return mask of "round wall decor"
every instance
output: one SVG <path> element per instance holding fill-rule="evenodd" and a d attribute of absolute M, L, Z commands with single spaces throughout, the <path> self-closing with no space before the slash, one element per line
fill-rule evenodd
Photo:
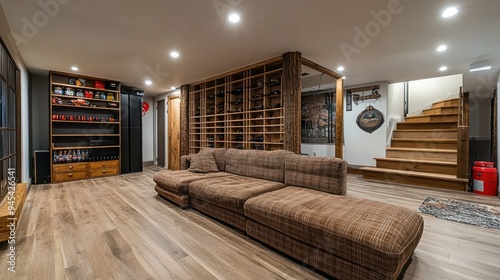
<path fill-rule="evenodd" d="M 367 108 L 358 115 L 356 123 L 360 128 L 362 130 L 371 134 L 372 133 L 382 126 L 384 122 L 384 118 L 383 114 L 372 106 L 368 106 Z"/>

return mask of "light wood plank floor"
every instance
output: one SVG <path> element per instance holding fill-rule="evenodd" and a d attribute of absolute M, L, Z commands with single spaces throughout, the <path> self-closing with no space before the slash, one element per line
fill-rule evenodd
<path fill-rule="evenodd" d="M 261 279 L 324 279 L 325 276 L 268 248 L 236 231 L 193 210 L 183 210 L 157 197 L 152 177 L 159 167 L 149 167 L 142 173 L 60 184 L 33 186 L 28 196 L 17 233 L 16 273 L 7 272 L 7 243 L 0 244 L 0 279 Z M 425 227 L 422 239 L 405 274 L 404 279 L 500 279 L 500 232 L 441 220 L 424 215 Z M 366 181 L 356 175 L 350 175 L 348 182 L 348 195 L 376 200 L 401 206 L 416 210 L 427 196 L 455 199 L 500 206 L 499 198 L 421 188 L 390 185 Z"/>

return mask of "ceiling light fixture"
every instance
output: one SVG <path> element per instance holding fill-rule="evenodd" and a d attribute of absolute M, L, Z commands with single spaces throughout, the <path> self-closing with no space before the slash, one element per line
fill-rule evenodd
<path fill-rule="evenodd" d="M 346 69 L 342 66 L 340 66 L 336 69 L 340 72 L 341 72 L 345 70 Z"/>
<path fill-rule="evenodd" d="M 445 45 L 440 45 L 437 49 L 438 52 L 442 52 L 446 50 L 447 50 L 447 46 Z"/>
<path fill-rule="evenodd" d="M 442 14 L 443 19 L 444 18 L 448 18 L 453 16 L 457 14 L 458 13 L 458 9 L 455 7 L 449 7 L 451 8 L 447 8 Z"/>
<path fill-rule="evenodd" d="M 76 71 L 80 70 L 77 68 L 79 67 L 74 66 L 73 67 L 72 65 L 71 70 Z"/>
<path fill-rule="evenodd" d="M 345 80 L 346 78 L 346 76 L 344 76 L 341 78 Z"/>
<path fill-rule="evenodd" d="M 447 70 L 448 68 L 445 66 L 443 66 L 439 68 L 440 69 L 438 70 L 442 72 Z"/>
<path fill-rule="evenodd" d="M 152 85 L 152 81 L 151 80 L 147 80 L 146 79 L 145 84 L 148 86 Z"/>
<path fill-rule="evenodd" d="M 176 87 L 173 86 L 172 88 L 171 86 L 171 90 L 176 90 Z"/>
<path fill-rule="evenodd" d="M 473 63 L 470 65 L 469 72 L 473 72 L 490 70 L 492 66 L 491 63 L 491 61 L 483 61 L 479 62 Z"/>
<path fill-rule="evenodd" d="M 178 58 L 180 56 L 179 52 L 175 51 L 171 51 L 173 52 L 170 52 L 170 56 L 173 58 Z"/>
<path fill-rule="evenodd" d="M 231 13 L 230 15 L 229 13 L 228 20 L 232 23 L 237 23 L 239 22 L 241 18 L 240 18 L 239 14 L 235 13 Z"/>

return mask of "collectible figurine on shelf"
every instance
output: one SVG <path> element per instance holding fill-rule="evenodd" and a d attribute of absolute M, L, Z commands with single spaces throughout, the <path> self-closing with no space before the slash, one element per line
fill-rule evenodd
<path fill-rule="evenodd" d="M 94 95 L 92 91 L 86 90 L 85 89 L 84 97 L 87 98 L 93 98 Z"/>
<path fill-rule="evenodd" d="M 69 78 L 68 80 L 68 84 L 72 85 L 76 85 L 76 79 L 74 78 Z"/>
<path fill-rule="evenodd" d="M 114 101 L 115 100 L 114 95 L 113 93 L 108 93 L 107 96 L 107 100 L 110 101 Z"/>
<path fill-rule="evenodd" d="M 65 95 L 70 96 L 75 96 L 75 90 L 73 88 L 69 87 L 67 87 L 65 93 Z"/>
<path fill-rule="evenodd" d="M 86 79 L 80 78 L 79 77 L 76 81 L 76 85 L 79 86 L 85 86 Z"/>
<path fill-rule="evenodd" d="M 82 89 L 77 89 L 76 93 L 76 97 L 84 97 L 84 93 Z"/>
<path fill-rule="evenodd" d="M 54 87 L 53 93 L 56 94 L 61 95 L 65 94 L 63 92 L 63 89 L 60 87 Z"/>

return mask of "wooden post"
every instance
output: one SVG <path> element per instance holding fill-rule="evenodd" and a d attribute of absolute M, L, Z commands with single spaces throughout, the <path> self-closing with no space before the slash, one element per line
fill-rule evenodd
<path fill-rule="evenodd" d="M 344 99 L 343 96 L 344 90 L 343 79 L 337 79 L 336 90 L 336 123 L 335 146 L 335 157 L 342 159 L 343 157 L 343 151 L 344 129 L 344 118 L 343 103 Z"/>
<path fill-rule="evenodd" d="M 302 87 L 301 83 L 302 79 L 301 73 L 302 61 L 302 56 L 300 52 L 288 52 L 283 54 L 283 70 L 282 85 L 284 121 L 284 149 L 296 153 L 301 153 L 301 93 Z"/>
<path fill-rule="evenodd" d="M 189 154 L 189 85 L 183 85 L 180 89 L 180 156 L 187 155 Z"/>
<path fill-rule="evenodd" d="M 457 129 L 457 178 L 465 179 L 469 178 L 469 115 L 469 92 L 462 92 L 462 88 L 460 88 L 459 99 L 459 117 Z M 464 191 L 468 191 L 465 188 Z"/>

